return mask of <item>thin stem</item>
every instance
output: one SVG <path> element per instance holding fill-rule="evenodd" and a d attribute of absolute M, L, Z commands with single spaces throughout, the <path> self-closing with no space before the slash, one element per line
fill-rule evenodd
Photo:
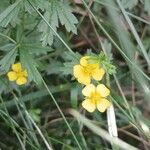
<path fill-rule="evenodd" d="M 48 92 L 56 106 L 59 111 L 67 126 L 74 138 L 80 150 L 82 150 L 82 149 L 76 137 L 69 124 L 67 120 L 59 106 L 56 100 L 50 90 L 45 82 L 41 76 L 44 86 L 46 87 L 46 88 Z"/>
<path fill-rule="evenodd" d="M 90 14 L 93 18 L 97 24 L 101 29 L 104 33 L 114 45 L 124 57 L 127 61 L 135 67 L 138 71 L 142 73 L 142 74 L 146 79 L 150 81 L 150 77 L 145 74 L 136 64 L 131 61 L 128 57 L 122 50 L 115 42 L 109 34 L 98 20 L 92 12 L 88 7 L 85 1 L 86 0 L 82 0 L 83 3 L 86 8 L 89 12 Z"/>

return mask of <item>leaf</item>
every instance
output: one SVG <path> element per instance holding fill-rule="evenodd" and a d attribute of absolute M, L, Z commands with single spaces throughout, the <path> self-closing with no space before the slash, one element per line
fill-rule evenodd
<path fill-rule="evenodd" d="M 36 62 L 32 56 L 27 49 L 20 49 L 20 56 L 21 64 L 22 64 L 24 69 L 27 69 L 29 81 L 33 81 L 32 80 L 38 85 L 41 86 L 42 84 L 42 79 L 40 74 L 38 70 L 37 71 L 37 66 Z"/>
<path fill-rule="evenodd" d="M 60 71 L 65 75 L 73 74 L 73 67 L 78 64 L 79 64 L 79 59 L 80 61 L 81 55 L 80 54 L 76 52 L 74 56 L 73 54 L 69 52 L 65 52 L 62 56 L 62 57 L 66 62 L 65 61 L 64 66 L 60 68 Z"/>
<path fill-rule="evenodd" d="M 44 14 L 44 18 L 48 21 L 52 28 L 56 31 L 59 26 L 59 20 L 62 25 L 66 25 L 65 26 L 68 32 L 72 31 L 73 33 L 77 33 L 75 24 L 79 23 L 78 22 L 76 18 L 72 13 L 70 7 L 65 3 L 55 0 L 57 1 L 52 1 L 48 6 L 48 8 Z M 42 36 L 41 40 L 43 44 L 44 45 L 48 45 L 46 44 L 52 45 L 54 38 L 55 33 L 53 33 L 53 32 L 47 24 L 46 24 L 43 19 L 38 27 L 39 31 L 42 32 Z"/>
<path fill-rule="evenodd" d="M 22 1 L 24 2 L 24 4 L 25 10 L 31 14 L 34 10 L 35 11 L 30 4 L 31 2 L 31 4 L 33 4 L 37 9 L 41 8 L 39 9 L 43 10 L 47 7 L 48 3 L 46 0 L 30 0 L 30 3 L 27 1 L 27 0 Z"/>
<path fill-rule="evenodd" d="M 71 91 L 70 95 L 71 99 L 71 105 L 73 108 L 77 108 L 78 103 L 77 99 L 78 101 L 78 86 L 77 85 L 73 85 L 72 87 L 71 85 Z"/>
<path fill-rule="evenodd" d="M 0 14 L 0 26 L 5 27 L 9 24 L 10 21 L 14 21 L 15 22 L 17 18 L 19 11 L 21 7 L 20 3 L 22 2 L 20 1 L 19 1 L 15 2 L 15 3 L 11 5 Z"/>
<path fill-rule="evenodd" d="M 104 40 L 104 42 L 102 44 L 107 54 L 107 56 L 109 59 L 110 60 L 114 59 L 113 58 L 112 53 L 112 47 L 111 43 L 106 40 Z"/>
<path fill-rule="evenodd" d="M 150 16 L 150 1 L 149 0 L 145 0 L 144 5 L 145 12 L 146 10 Z"/>
<path fill-rule="evenodd" d="M 27 43 L 25 43 L 21 45 L 22 50 L 23 49 L 27 49 L 28 50 L 30 54 L 47 54 L 45 53 L 53 51 L 53 49 L 47 46 L 45 47 L 43 46 L 39 43 L 29 43 L 31 44 Z"/>
<path fill-rule="evenodd" d="M 52 60 L 48 66 L 46 68 L 47 75 L 48 73 L 49 75 L 52 74 L 60 74 L 61 73 L 61 69 L 63 65 L 62 63 L 58 61 Z"/>
<path fill-rule="evenodd" d="M 122 4 L 123 5 L 125 9 L 131 9 L 137 5 L 138 1 L 139 0 L 121 0 Z"/>
<path fill-rule="evenodd" d="M 15 48 L 7 53 L 3 58 L 3 59 L 0 60 L 0 67 L 1 65 L 0 69 L 1 69 L 7 72 L 12 64 L 14 64 L 17 54 L 16 46 Z"/>
<path fill-rule="evenodd" d="M 71 10 L 68 4 L 66 3 L 58 2 L 57 5 L 58 3 L 57 8 L 58 16 L 62 25 L 65 25 L 65 27 L 69 33 L 71 31 L 76 34 L 77 34 L 77 29 L 75 25 L 76 23 L 77 25 L 78 21 L 74 15 L 73 15 Z"/>

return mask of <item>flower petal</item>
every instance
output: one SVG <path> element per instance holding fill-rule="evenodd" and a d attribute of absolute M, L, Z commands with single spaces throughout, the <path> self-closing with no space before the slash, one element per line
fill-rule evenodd
<path fill-rule="evenodd" d="M 11 81 L 15 81 L 17 78 L 17 73 L 13 71 L 11 71 L 7 73 L 8 79 Z"/>
<path fill-rule="evenodd" d="M 93 93 L 94 93 L 96 88 L 95 87 L 93 84 L 91 84 L 87 85 L 82 91 L 82 94 L 85 96 L 90 97 L 92 92 Z"/>
<path fill-rule="evenodd" d="M 83 66 L 87 66 L 88 64 L 88 60 L 89 56 L 85 56 L 80 59 L 80 64 Z"/>
<path fill-rule="evenodd" d="M 100 112 L 104 112 L 111 104 L 111 102 L 106 99 L 102 99 L 98 102 L 97 103 L 97 108 Z"/>
<path fill-rule="evenodd" d="M 73 73 L 76 78 L 80 77 L 83 73 L 83 71 L 84 71 L 82 66 L 80 65 L 75 65 L 73 68 Z"/>
<path fill-rule="evenodd" d="M 102 68 L 98 69 L 100 68 L 95 69 L 92 73 L 92 77 L 96 80 L 98 81 L 102 79 L 105 73 L 105 70 Z"/>
<path fill-rule="evenodd" d="M 12 70 L 16 72 L 21 72 L 22 70 L 22 68 L 21 63 L 17 63 L 12 65 Z"/>
<path fill-rule="evenodd" d="M 105 97 L 109 95 L 110 94 L 110 90 L 103 84 L 99 84 L 96 88 L 96 90 L 99 94 L 100 92 L 101 97 Z"/>
<path fill-rule="evenodd" d="M 16 82 L 18 85 L 22 85 L 27 83 L 27 79 L 24 77 L 19 77 L 16 81 Z"/>
<path fill-rule="evenodd" d="M 23 73 L 24 76 L 27 77 L 28 77 L 28 75 L 27 70 L 24 70 Z"/>
<path fill-rule="evenodd" d="M 85 74 L 84 74 L 77 79 L 79 83 L 86 85 L 89 85 L 91 81 L 91 77 L 89 75 Z"/>
<path fill-rule="evenodd" d="M 82 103 L 82 107 L 84 108 L 89 112 L 94 112 L 94 111 L 96 108 L 95 104 L 93 103 L 92 102 L 90 99 L 85 99 Z"/>

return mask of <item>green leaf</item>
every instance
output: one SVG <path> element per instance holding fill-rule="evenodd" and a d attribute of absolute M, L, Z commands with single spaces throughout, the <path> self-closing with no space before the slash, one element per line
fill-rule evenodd
<path fill-rule="evenodd" d="M 62 58 L 67 62 L 64 63 L 64 67 L 62 67 L 60 68 L 61 72 L 65 75 L 73 74 L 73 67 L 78 64 L 79 64 L 79 61 L 81 57 L 82 56 L 78 53 L 76 52 L 75 54 L 77 55 L 73 55 L 73 54 L 69 52 L 65 52 L 62 56 Z"/>
<path fill-rule="evenodd" d="M 42 20 L 39 26 L 38 27 L 40 32 L 42 32 L 42 36 L 41 40 L 43 44 L 44 45 L 48 45 L 46 44 L 52 45 L 54 37 L 53 36 L 55 35 L 48 25 Z M 57 12 L 55 7 L 56 7 L 54 2 L 52 2 L 51 5 L 49 3 L 49 8 L 44 14 L 45 19 L 49 22 L 53 29 L 56 31 L 58 26 L 58 19 Z"/>
<path fill-rule="evenodd" d="M 8 52 L 3 58 L 3 59 L 0 60 L 0 67 L 1 65 L 0 69 L 1 69 L 7 72 L 12 64 L 14 64 L 17 54 L 16 46 L 15 48 Z"/>
<path fill-rule="evenodd" d="M 30 1 L 37 9 L 41 8 L 39 9 L 43 10 L 47 7 L 48 3 L 48 1 L 44 0 L 30 0 Z M 31 14 L 34 10 L 35 11 L 32 7 L 27 0 L 22 1 L 24 2 L 24 4 L 25 10 Z"/>
<path fill-rule="evenodd" d="M 29 113 L 35 122 L 39 122 L 40 121 L 40 117 L 41 109 L 40 109 L 36 108 L 38 109 L 33 109 L 29 110 Z"/>
<path fill-rule="evenodd" d="M 150 16 L 150 0 L 145 0 L 144 5 L 145 12 L 146 10 Z"/>
<path fill-rule="evenodd" d="M 20 9 L 21 7 L 21 1 L 19 1 L 15 2 L 15 3 L 11 5 L 0 14 L 0 26 L 5 27 L 9 24 L 10 21 L 12 21 L 16 22 L 17 17 Z"/>
<path fill-rule="evenodd" d="M 139 0 L 121 0 L 122 3 L 125 9 L 131 9 L 135 6 L 137 5 L 138 1 Z M 148 0 L 148 1 L 149 1 L 150 0 Z"/>
<path fill-rule="evenodd" d="M 21 45 L 21 49 L 27 49 L 28 50 L 30 54 L 47 54 L 45 53 L 53 51 L 53 49 L 47 46 L 43 47 L 45 46 L 43 46 L 39 43 L 32 43 L 28 44 L 30 43 L 25 43 Z"/>
<path fill-rule="evenodd" d="M 65 27 L 69 33 L 71 31 L 76 34 L 77 34 L 77 29 L 75 25 L 76 23 L 77 25 L 78 21 L 74 15 L 73 15 L 71 10 L 68 4 L 64 2 L 65 3 L 59 2 L 57 4 L 57 9 L 56 7 L 58 14 L 58 16 L 62 25 L 65 25 Z"/>
<path fill-rule="evenodd" d="M 20 49 L 20 56 L 21 64 L 22 64 L 24 69 L 27 69 L 29 81 L 33 81 L 32 80 L 38 85 L 41 86 L 42 84 L 42 79 L 40 74 L 38 70 L 37 71 L 37 66 L 36 62 L 32 56 L 27 49 Z"/>
<path fill-rule="evenodd" d="M 78 89 L 77 85 L 73 85 L 71 88 L 71 94 L 70 92 L 71 101 L 71 105 L 73 108 L 77 108 L 78 100 L 77 102 L 78 98 Z"/>
<path fill-rule="evenodd" d="M 73 33 L 77 33 L 75 24 L 79 23 L 78 22 L 76 18 L 72 13 L 70 7 L 65 3 L 58 1 L 52 1 L 48 6 L 45 13 L 44 12 L 44 17 L 49 23 L 56 32 L 59 25 L 59 20 L 62 25 L 66 25 L 65 26 L 68 32 L 72 31 Z M 44 45 L 48 45 L 46 44 L 52 45 L 54 39 L 54 35 L 55 35 L 48 25 L 42 20 L 38 27 L 39 31 L 42 32 L 42 36 L 41 40 L 43 44 Z"/>

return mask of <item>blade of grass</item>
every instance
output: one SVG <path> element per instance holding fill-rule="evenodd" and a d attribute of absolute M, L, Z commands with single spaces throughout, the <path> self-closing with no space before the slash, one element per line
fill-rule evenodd
<path fill-rule="evenodd" d="M 14 96 L 16 100 L 24 111 L 27 117 L 35 127 L 36 128 L 38 132 L 45 144 L 48 149 L 48 150 L 52 150 L 52 149 L 47 141 L 41 131 L 36 124 L 29 114 L 24 105 L 23 103 L 22 105 L 21 101 L 20 103 L 18 97 L 13 93 Z M 33 129 L 30 125 L 31 130 L 33 130 Z M 19 110 L 20 112 L 20 109 Z"/>
<path fill-rule="evenodd" d="M 132 67 L 135 67 L 146 79 L 150 81 L 150 77 L 143 72 L 144 71 L 140 69 L 142 68 L 137 67 L 139 66 L 137 65 L 133 62 L 132 63 L 132 59 L 131 61 L 130 59 L 123 51 L 116 43 L 105 29 L 95 16 L 92 12 L 88 7 L 85 1 L 86 0 L 82 0 L 83 3 L 85 7 L 89 12 L 91 16 L 92 16 L 94 20 L 104 33 L 109 39 L 113 44 L 119 51 L 130 64 L 134 66 Z"/>
<path fill-rule="evenodd" d="M 117 2 L 122 12 L 122 13 L 124 16 L 128 24 L 129 25 L 133 35 L 134 35 L 135 38 L 139 46 L 140 47 L 144 57 L 145 57 L 145 61 L 146 60 L 148 65 L 150 66 L 150 60 L 148 55 L 140 38 L 136 31 L 136 30 L 132 22 L 126 12 L 120 1 L 121 0 L 117 0 Z"/>
<path fill-rule="evenodd" d="M 70 109 L 69 111 L 71 115 L 72 115 L 78 120 L 81 122 L 92 131 L 96 134 L 100 136 L 106 140 L 111 143 L 112 142 L 116 145 L 117 145 L 121 148 L 125 150 L 139 150 L 133 146 L 132 146 L 118 138 L 111 137 L 108 133 L 109 132 L 107 132 L 103 129 L 93 124 L 90 120 L 86 118 L 78 112 L 76 110 Z"/>

